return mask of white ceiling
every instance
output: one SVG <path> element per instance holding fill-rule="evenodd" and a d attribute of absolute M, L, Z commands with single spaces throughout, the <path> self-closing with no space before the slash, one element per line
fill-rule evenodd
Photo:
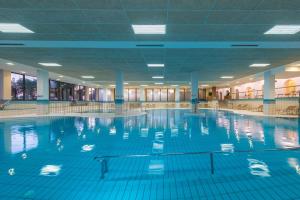
<path fill-rule="evenodd" d="M 263 33 L 277 24 L 300 24 L 300 0 L 175 0 L 8 0 L 0 0 L 0 23 L 19 23 L 35 32 L 34 34 L 18 34 L 0 33 L 0 43 L 8 41 L 17 43 L 22 40 L 31 41 L 86 41 L 155 42 L 216 42 L 221 41 L 250 43 L 263 42 L 280 42 L 284 44 L 288 42 L 299 41 L 300 34 L 292 35 L 264 35 Z M 60 68 L 46 68 L 51 71 L 79 79 L 81 75 L 92 75 L 96 77 L 95 81 L 112 81 L 116 70 L 124 71 L 126 81 L 152 81 L 151 77 L 155 75 L 164 74 L 166 82 L 188 82 L 191 73 L 197 73 L 202 83 L 221 81 L 220 76 L 229 75 L 239 78 L 260 72 L 265 69 L 256 69 L 247 67 L 252 63 L 263 62 L 271 63 L 271 68 L 294 62 L 300 60 L 300 49 L 287 47 L 265 48 L 198 48 L 192 49 L 184 46 L 180 49 L 172 48 L 109 48 L 105 49 L 96 48 L 50 48 L 48 46 L 36 48 L 30 47 L 9 47 L 0 45 L 0 58 L 5 59 L 35 67 L 42 67 L 37 65 L 38 62 L 58 62 L 64 66 Z M 167 24 L 167 35 L 134 35 L 130 24 Z M 166 66 L 164 70 L 149 70 L 145 64 L 150 63 L 162 63 Z"/>

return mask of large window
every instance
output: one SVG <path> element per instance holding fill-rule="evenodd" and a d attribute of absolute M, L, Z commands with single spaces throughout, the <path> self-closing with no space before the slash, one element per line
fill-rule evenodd
<path fill-rule="evenodd" d="M 127 101 L 137 101 L 139 98 L 138 94 L 139 94 L 136 88 L 131 88 L 127 89 L 128 88 L 124 89 L 124 100 Z"/>
<path fill-rule="evenodd" d="M 89 88 L 89 100 L 92 101 L 96 101 L 96 89 L 94 88 Z"/>
<path fill-rule="evenodd" d="M 158 88 L 152 89 L 148 88 L 147 90 L 146 88 L 146 101 L 154 101 L 167 102 L 175 101 L 175 89 L 170 88 Z"/>
<path fill-rule="evenodd" d="M 50 100 L 59 100 L 64 101 L 77 100 L 81 100 L 82 96 L 81 95 L 79 91 L 81 90 L 81 86 L 77 87 L 75 87 L 75 85 L 67 83 L 51 80 L 50 79 L 49 86 L 49 96 Z M 77 96 L 80 99 L 76 99 Z M 76 94 L 78 94 L 79 92 L 79 95 Z"/>
<path fill-rule="evenodd" d="M 190 101 L 191 99 L 191 92 L 189 88 L 181 88 L 180 91 L 180 101 Z"/>
<path fill-rule="evenodd" d="M 15 73 L 11 73 L 11 87 L 12 93 L 11 91 L 12 96 L 12 100 L 36 100 L 37 92 L 37 82 L 36 77 L 31 76 L 22 74 Z"/>

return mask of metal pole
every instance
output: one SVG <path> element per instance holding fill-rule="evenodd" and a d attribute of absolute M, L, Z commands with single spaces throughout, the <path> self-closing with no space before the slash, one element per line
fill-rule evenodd
<path fill-rule="evenodd" d="M 214 159 L 213 154 L 211 151 L 210 156 L 211 170 L 211 174 L 214 174 Z"/>

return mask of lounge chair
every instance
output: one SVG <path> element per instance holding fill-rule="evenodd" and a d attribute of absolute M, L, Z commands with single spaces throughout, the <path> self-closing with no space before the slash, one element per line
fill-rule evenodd
<path fill-rule="evenodd" d="M 285 110 L 286 114 L 291 115 L 293 115 L 294 113 L 294 115 L 298 113 L 298 110 L 297 106 L 288 106 Z"/>
<path fill-rule="evenodd" d="M 262 112 L 263 110 L 263 105 L 259 105 L 259 106 L 253 109 L 253 111 Z"/>

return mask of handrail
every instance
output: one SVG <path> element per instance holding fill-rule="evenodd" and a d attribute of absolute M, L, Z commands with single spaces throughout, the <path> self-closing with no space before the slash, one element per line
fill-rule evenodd
<path fill-rule="evenodd" d="M 161 157 L 170 156 L 191 155 L 197 155 L 206 154 L 210 155 L 210 162 L 211 174 L 214 174 L 215 169 L 214 168 L 214 154 L 218 154 L 223 153 L 221 154 L 228 153 L 255 153 L 260 152 L 281 151 L 293 151 L 300 150 L 300 146 L 296 146 L 298 147 L 278 148 L 267 149 L 257 150 L 240 150 L 231 152 L 217 151 L 212 151 L 192 152 L 180 152 L 164 153 L 160 153 L 140 154 L 116 155 L 94 156 L 94 160 L 100 161 L 101 165 L 101 179 L 103 179 L 105 175 L 108 171 L 108 159 L 127 158 L 148 157 L 161 156 Z"/>

